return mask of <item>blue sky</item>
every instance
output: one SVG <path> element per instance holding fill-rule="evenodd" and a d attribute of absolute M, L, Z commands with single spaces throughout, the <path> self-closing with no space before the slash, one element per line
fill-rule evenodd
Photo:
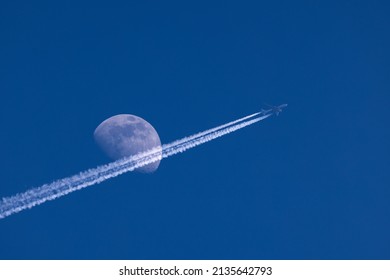
<path fill-rule="evenodd" d="M 280 115 L 182 154 L 164 160 L 156 173 L 150 175 L 130 173 L 12 216 L 0 221 L 0 259 L 390 259 L 390 149 L 389 112 L 390 68 L 389 5 L 387 1 L 195 1 L 126 1 L 114 3 L 91 1 L 66 2 L 40 1 L 2 1 L 0 5 L 0 123 L 2 130 L 0 141 L 2 149 L 0 198 L 109 162 L 93 141 L 93 130 L 106 118 L 120 113 L 136 114 L 154 125 L 164 143 L 258 111 L 264 102 L 273 104 L 288 103 L 289 107 Z"/>

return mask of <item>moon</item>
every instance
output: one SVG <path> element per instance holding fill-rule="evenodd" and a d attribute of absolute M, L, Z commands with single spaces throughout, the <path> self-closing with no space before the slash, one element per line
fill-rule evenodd
<path fill-rule="evenodd" d="M 137 116 L 129 114 L 120 114 L 111 117 L 103 121 L 94 131 L 94 139 L 98 145 L 108 157 L 114 160 L 144 152 L 152 148 L 161 147 L 161 142 L 158 134 L 152 125 L 143 119 Z M 161 161 L 157 161 L 134 170 L 143 173 L 151 173 L 156 171 Z"/>

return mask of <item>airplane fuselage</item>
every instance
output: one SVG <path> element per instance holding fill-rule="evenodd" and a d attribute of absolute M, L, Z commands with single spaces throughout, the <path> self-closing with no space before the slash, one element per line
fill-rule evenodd
<path fill-rule="evenodd" d="M 287 107 L 289 105 L 287 104 L 283 104 L 278 106 L 266 105 L 272 108 L 266 110 L 264 109 L 261 110 L 261 113 L 264 115 L 271 112 L 274 114 L 276 114 L 278 116 L 281 111 L 282 113 L 283 108 Z"/>

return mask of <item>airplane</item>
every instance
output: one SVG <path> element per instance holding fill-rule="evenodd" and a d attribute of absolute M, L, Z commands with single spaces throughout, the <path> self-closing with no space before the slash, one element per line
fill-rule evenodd
<path fill-rule="evenodd" d="M 269 109 L 261 109 L 260 113 L 264 115 L 268 114 L 268 113 L 272 112 L 272 114 L 276 114 L 277 117 L 281 111 L 282 113 L 283 108 L 287 107 L 289 105 L 287 104 L 283 104 L 278 106 L 274 106 L 267 104 L 265 104 L 271 108 Z"/>

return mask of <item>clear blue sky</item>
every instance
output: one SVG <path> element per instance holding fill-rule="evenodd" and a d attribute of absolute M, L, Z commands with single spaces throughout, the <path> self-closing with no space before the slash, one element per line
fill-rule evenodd
<path fill-rule="evenodd" d="M 149 121 L 157 130 L 163 143 L 215 126 L 259 110 L 264 102 L 275 104 L 288 103 L 289 107 L 280 115 L 177 156 L 164 160 L 153 175 L 130 173 L 12 216 L 0 221 L 0 259 L 390 259 L 390 125 L 390 22 L 388 1 L 126 1 L 120 3 L 91 1 L 4 1 L 0 3 L 0 118 L 2 151 L 0 197 L 8 196 L 110 161 L 93 142 L 93 131 L 99 123 L 110 116 L 122 113 L 135 114 Z"/>

